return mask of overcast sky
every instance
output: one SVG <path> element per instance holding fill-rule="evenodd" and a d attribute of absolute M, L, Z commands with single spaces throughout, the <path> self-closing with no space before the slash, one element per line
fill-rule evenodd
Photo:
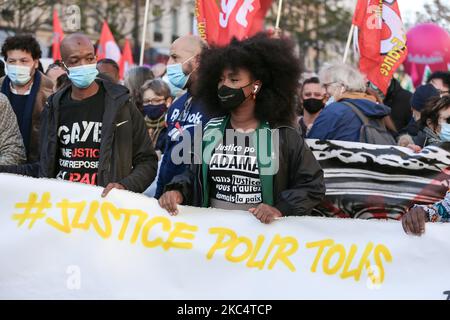
<path fill-rule="evenodd" d="M 415 16 L 416 16 L 415 12 L 419 11 L 424 13 L 425 12 L 424 8 L 424 4 L 432 2 L 432 0 L 398 0 L 400 10 L 404 21 L 413 22 L 415 21 Z M 450 0 L 442 0 L 442 3 L 447 3 L 450 7 Z"/>

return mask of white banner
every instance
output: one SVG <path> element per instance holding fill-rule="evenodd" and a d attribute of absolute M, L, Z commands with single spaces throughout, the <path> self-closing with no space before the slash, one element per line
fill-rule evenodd
<path fill-rule="evenodd" d="M 0 174 L 0 299 L 39 299 L 120 299 L 124 298 L 155 299 L 446 299 L 450 292 L 450 273 L 446 271 L 450 263 L 450 224 L 427 224 L 425 236 L 417 237 L 405 235 L 400 222 L 303 217 L 283 218 L 265 226 L 248 212 L 181 207 L 179 216 L 171 217 L 159 207 L 156 200 L 128 192 L 114 190 L 104 199 L 100 198 L 102 189 L 81 184 Z"/>

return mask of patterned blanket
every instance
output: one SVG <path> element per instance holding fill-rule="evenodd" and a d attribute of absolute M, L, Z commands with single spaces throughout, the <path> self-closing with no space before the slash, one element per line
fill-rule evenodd
<path fill-rule="evenodd" d="M 308 144 L 324 170 L 327 191 L 325 201 L 314 211 L 314 215 L 369 219 L 399 219 L 406 210 L 414 204 L 431 204 L 443 199 L 449 187 L 450 175 L 450 142 L 443 143 L 439 147 L 435 146 L 426 147 L 418 154 L 409 149 L 395 146 L 385 146 L 339 141 L 306 140 Z"/>

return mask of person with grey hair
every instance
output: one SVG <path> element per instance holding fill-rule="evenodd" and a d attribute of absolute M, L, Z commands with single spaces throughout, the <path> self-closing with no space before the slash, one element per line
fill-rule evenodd
<path fill-rule="evenodd" d="M 367 88 L 365 78 L 358 70 L 351 66 L 344 64 L 331 64 L 325 66 L 320 70 L 319 75 L 320 80 L 324 87 L 329 98 L 326 106 L 315 121 L 313 126 L 307 136 L 308 138 L 324 140 L 337 140 L 359 142 L 374 143 L 369 141 L 365 141 L 366 137 L 365 130 L 366 122 L 374 119 L 380 126 L 384 125 L 382 120 L 391 114 L 391 108 L 377 102 L 376 98 L 366 93 Z M 389 134 L 384 126 L 384 134 L 388 135 L 387 139 L 393 142 L 388 144 L 396 143 L 390 134 Z"/>
<path fill-rule="evenodd" d="M 140 66 L 131 68 L 126 72 L 124 81 L 124 85 L 129 89 L 132 102 L 133 102 L 143 115 L 142 87 L 146 81 L 151 80 L 155 78 L 153 73 L 150 68 L 143 66 Z"/>

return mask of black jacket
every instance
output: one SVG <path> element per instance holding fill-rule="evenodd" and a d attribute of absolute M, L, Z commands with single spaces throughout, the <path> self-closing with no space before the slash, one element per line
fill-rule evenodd
<path fill-rule="evenodd" d="M 397 131 L 400 131 L 408 125 L 412 117 L 412 113 L 411 108 L 410 101 L 412 93 L 402 88 L 400 84 L 397 80 L 393 78 L 387 92 L 384 104 L 391 108 L 391 117 L 396 127 Z"/>
<path fill-rule="evenodd" d="M 278 127 L 280 140 L 279 149 L 279 169 L 273 178 L 274 205 L 284 216 L 299 215 L 309 215 L 312 209 L 321 202 L 325 194 L 325 189 L 323 171 L 298 130 L 291 127 Z M 181 192 L 184 200 L 183 204 L 200 207 L 203 203 L 202 184 L 208 182 L 202 181 L 201 164 L 193 164 L 182 174 L 174 177 L 170 183 L 165 187 L 165 191 L 176 190 Z"/>
<path fill-rule="evenodd" d="M 143 117 L 136 107 L 131 103 L 129 93 L 126 87 L 106 81 L 95 80 L 106 89 L 105 108 L 102 125 L 102 134 L 97 182 L 99 186 L 105 187 L 108 183 L 114 182 L 122 184 L 126 189 L 135 192 L 144 192 L 156 177 L 158 159 L 148 135 Z M 39 162 L 31 164 L 18 166 L 0 166 L 0 172 L 7 172 L 36 177 L 55 178 L 57 174 L 57 165 L 59 150 L 57 133 L 60 103 L 62 97 L 70 87 L 66 87 L 49 97 L 42 115 L 41 123 L 40 138 L 41 149 Z"/>

